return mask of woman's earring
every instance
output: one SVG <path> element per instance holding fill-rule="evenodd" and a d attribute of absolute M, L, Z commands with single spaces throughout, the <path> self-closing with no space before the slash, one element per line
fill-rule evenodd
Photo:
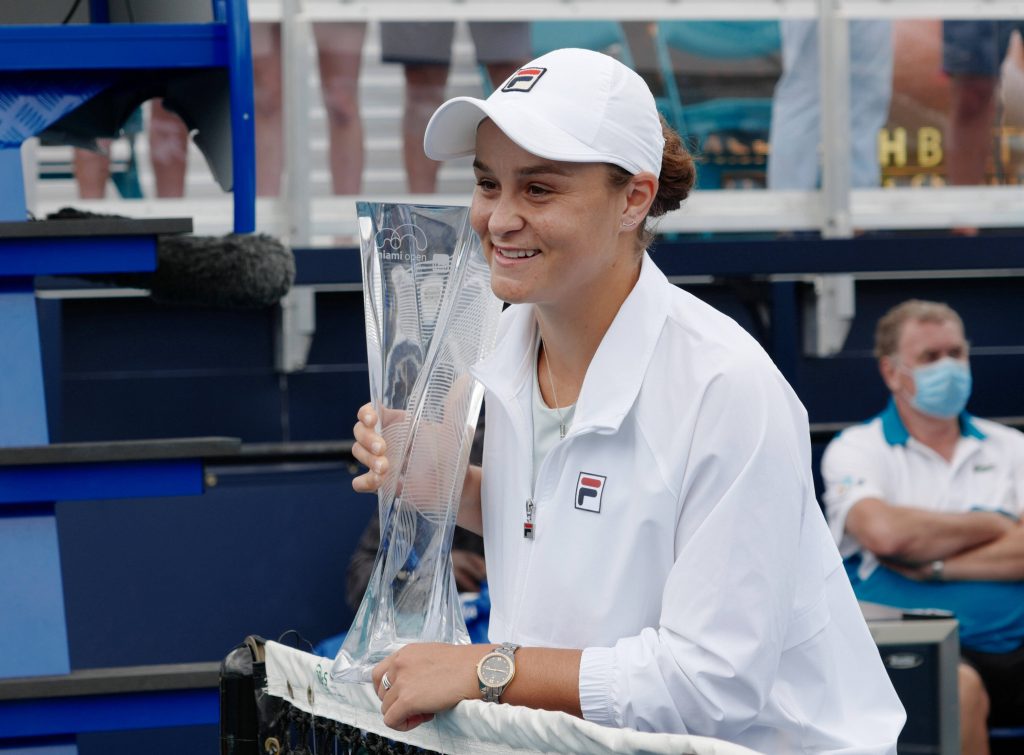
<path fill-rule="evenodd" d="M 621 227 L 625 229 L 630 229 L 637 225 L 637 220 L 633 219 L 627 221 L 621 221 Z"/>

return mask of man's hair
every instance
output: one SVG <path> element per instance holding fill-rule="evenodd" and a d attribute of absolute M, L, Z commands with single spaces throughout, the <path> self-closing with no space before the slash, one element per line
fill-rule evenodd
<path fill-rule="evenodd" d="M 876 358 L 893 355 L 898 351 L 899 341 L 903 326 L 908 321 L 930 322 L 937 323 L 953 322 L 964 332 L 963 322 L 959 314 L 945 303 L 914 299 L 910 299 L 899 304 L 888 311 L 879 321 L 876 328 L 874 354 Z"/>

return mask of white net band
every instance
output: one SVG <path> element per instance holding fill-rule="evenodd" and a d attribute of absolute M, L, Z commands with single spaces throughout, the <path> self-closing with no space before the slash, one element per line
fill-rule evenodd
<path fill-rule="evenodd" d="M 338 683 L 331 680 L 329 672 L 333 661 L 268 641 L 265 648 L 267 689 L 269 694 L 316 718 L 342 722 L 358 729 L 433 752 L 455 755 L 525 755 L 529 753 L 586 753 L 590 755 L 615 755 L 623 753 L 638 753 L 654 755 L 751 755 L 751 749 L 710 738 L 686 735 L 658 734 L 603 727 L 566 714 L 474 700 L 463 701 L 455 708 L 408 732 L 397 732 L 384 724 L 380 711 L 380 702 L 370 684 Z"/>

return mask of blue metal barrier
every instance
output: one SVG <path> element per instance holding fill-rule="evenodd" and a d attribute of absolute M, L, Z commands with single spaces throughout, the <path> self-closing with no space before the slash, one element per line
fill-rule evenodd
<path fill-rule="evenodd" d="M 34 282 L 35 276 L 154 271 L 156 264 L 156 235 L 191 231 L 191 221 L 106 221 L 106 230 L 76 221 L 27 222 L 20 149 L 23 141 L 60 123 L 67 129 L 81 109 L 115 87 L 126 99 L 151 97 L 156 89 L 201 70 L 226 72 L 223 97 L 230 100 L 229 146 L 211 119 L 213 135 L 201 149 L 230 153 L 230 186 L 234 191 L 236 232 L 252 232 L 255 227 L 255 189 L 252 72 L 245 0 L 214 0 L 214 22 L 190 24 L 108 24 L 107 3 L 90 0 L 93 24 L 0 26 L 0 352 L 4 360 L 0 375 L 0 638 L 0 680 L 24 677 L 69 677 L 70 661 L 54 501 L 199 494 L 204 488 L 202 454 L 210 442 L 185 442 L 176 449 L 159 444 L 146 455 L 101 443 L 84 451 L 81 446 L 50 446 Z M 144 686 L 131 692 L 68 697 L 44 692 L 28 698 L 0 698 L 0 750 L 73 753 L 76 745 L 64 738 L 55 744 L 47 738 L 101 729 L 204 723 L 215 721 L 215 693 L 208 690 L 151 691 Z M 97 129 L 119 126 L 120 113 L 112 113 Z M 214 442 L 223 453 L 238 441 Z M 198 92 L 197 102 L 209 101 L 210 92 Z M 89 130 L 89 120 L 85 118 L 76 128 Z"/>

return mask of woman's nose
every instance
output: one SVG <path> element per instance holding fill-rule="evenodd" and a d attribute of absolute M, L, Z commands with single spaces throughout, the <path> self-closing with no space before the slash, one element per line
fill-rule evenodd
<path fill-rule="evenodd" d="M 524 223 L 518 204 L 514 199 L 506 195 L 495 200 L 488 219 L 488 229 L 492 236 L 502 237 L 521 229 Z"/>

